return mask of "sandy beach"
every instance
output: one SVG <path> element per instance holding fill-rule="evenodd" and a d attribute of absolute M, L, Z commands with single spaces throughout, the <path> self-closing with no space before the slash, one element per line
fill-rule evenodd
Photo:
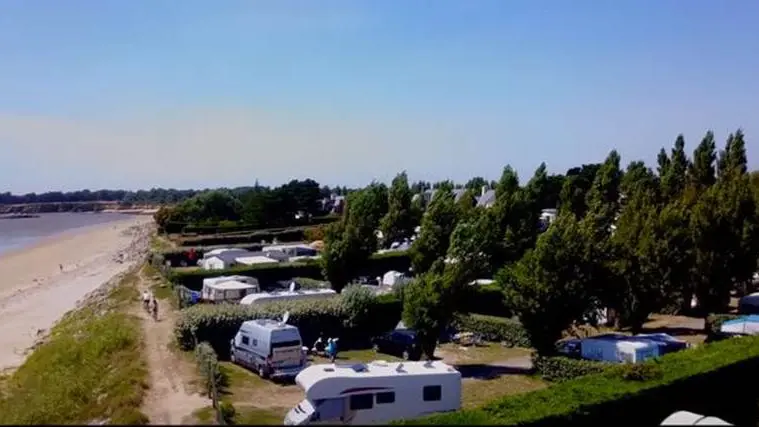
<path fill-rule="evenodd" d="M 18 366 L 23 362 L 30 347 L 67 312 L 74 308 L 85 296 L 143 259 L 149 243 L 149 234 L 152 228 L 152 217 L 144 216 L 78 229 L 43 241 L 31 247 L 0 255 L 0 371 Z"/>

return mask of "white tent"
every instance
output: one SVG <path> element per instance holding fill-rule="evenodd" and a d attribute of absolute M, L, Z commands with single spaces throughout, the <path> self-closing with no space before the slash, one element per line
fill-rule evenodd
<path fill-rule="evenodd" d="M 759 335 L 759 315 L 751 315 L 749 316 L 743 316 L 733 320 L 727 321 L 721 324 L 720 331 L 726 334 L 749 335 Z"/>
<path fill-rule="evenodd" d="M 689 425 L 693 426 L 698 425 L 716 425 L 733 426 L 725 421 L 715 417 L 705 416 L 686 411 L 678 411 L 666 418 L 661 424 L 663 426 L 685 426 Z"/>

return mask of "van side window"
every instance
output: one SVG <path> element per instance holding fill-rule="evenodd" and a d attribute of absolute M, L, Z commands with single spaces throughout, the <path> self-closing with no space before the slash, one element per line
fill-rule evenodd
<path fill-rule="evenodd" d="M 364 410 L 373 408 L 373 394 L 359 394 L 350 396 L 350 410 Z"/>
<path fill-rule="evenodd" d="M 246 336 L 242 336 L 242 338 L 241 340 L 243 345 L 248 345 L 249 343 L 249 338 Z"/>
<path fill-rule="evenodd" d="M 440 401 L 442 397 L 442 389 L 440 385 L 434 385 L 430 386 L 423 386 L 423 401 Z"/>
<path fill-rule="evenodd" d="M 376 403 L 379 404 L 390 404 L 395 402 L 395 393 L 393 392 L 381 392 L 376 394 Z"/>

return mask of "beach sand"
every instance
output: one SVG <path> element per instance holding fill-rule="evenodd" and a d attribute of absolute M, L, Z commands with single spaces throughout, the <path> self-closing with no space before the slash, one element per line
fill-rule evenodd
<path fill-rule="evenodd" d="M 23 362 L 31 347 L 67 312 L 75 308 L 85 296 L 144 259 L 153 225 L 151 216 L 141 217 L 131 217 L 125 220 L 78 229 L 45 240 L 31 247 L 14 251 L 0 255 L 0 372 L 19 366 Z"/>

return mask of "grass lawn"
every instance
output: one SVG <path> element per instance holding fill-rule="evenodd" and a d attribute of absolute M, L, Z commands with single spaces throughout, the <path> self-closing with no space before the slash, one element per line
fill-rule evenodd
<path fill-rule="evenodd" d="M 127 313 L 128 309 L 139 300 L 136 286 L 137 274 L 132 271 L 102 300 L 90 302 L 81 308 L 70 312 L 51 330 L 50 334 L 19 368 L 4 381 L 3 395 L 0 401 L 0 424 L 63 424 L 86 423 L 96 420 L 117 424 L 146 424 L 148 419 L 139 410 L 147 384 L 147 369 L 143 358 L 139 319 Z"/>

